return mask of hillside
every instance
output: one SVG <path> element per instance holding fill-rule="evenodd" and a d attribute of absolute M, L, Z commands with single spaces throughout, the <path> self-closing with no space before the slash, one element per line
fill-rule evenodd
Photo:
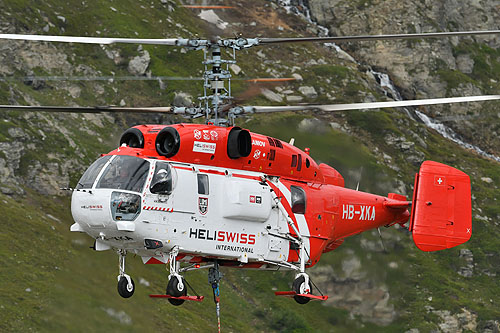
<path fill-rule="evenodd" d="M 397 109 L 372 112 L 357 111 L 334 114 L 290 113 L 240 118 L 238 125 L 288 141 L 293 137 L 298 147 L 311 147 L 311 156 L 338 169 L 346 179 L 346 186 L 385 195 L 390 191 L 411 195 L 414 174 L 425 158 L 453 165 L 472 176 L 474 237 L 461 247 L 437 253 L 423 253 L 416 249 L 406 230 L 392 228 L 381 231 L 388 254 L 383 251 L 376 231 L 352 237 L 334 252 L 327 253 L 311 272 L 315 282 L 331 298 L 327 303 L 312 302 L 304 306 L 274 296 L 274 290 L 287 290 L 294 276 L 289 272 L 223 270 L 221 310 L 224 331 L 404 332 L 457 331 L 495 332 L 500 326 L 500 295 L 500 241 L 497 236 L 500 220 L 500 164 L 464 149 Z M 149 299 L 149 293 L 164 293 L 168 275 L 163 266 L 142 264 L 140 258 L 128 257 L 127 271 L 137 282 L 137 291 L 131 299 L 123 299 L 116 293 L 117 257 L 112 251 L 96 252 L 88 248 L 94 243 L 89 236 L 71 233 L 70 194 L 58 188 L 74 185 L 92 160 L 116 147 L 121 131 L 134 124 L 191 121 L 178 117 L 126 115 L 82 115 L 3 111 L 0 126 L 0 204 L 5 216 L 0 225 L 0 331 L 141 331 L 145 330 L 216 331 L 216 319 L 205 272 L 195 271 L 186 276 L 195 289 L 208 298 L 201 304 L 186 304 L 176 309 L 164 301 Z M 118 105 L 141 106 L 166 105 L 198 96 L 203 86 L 200 81 L 168 79 L 200 76 L 202 53 L 157 46 L 98 46 L 0 41 L 0 104 L 83 105 Z M 473 66 L 472 73 L 459 73 L 445 62 L 438 68 L 416 58 L 409 62 L 429 73 L 429 80 L 417 81 L 397 76 L 389 56 L 372 59 L 352 46 L 355 62 L 346 54 L 318 45 L 289 45 L 253 48 L 239 53 L 238 64 L 241 70 L 234 81 L 234 94 L 246 96 L 249 104 L 260 104 L 357 102 L 388 99 L 368 67 L 386 69 L 403 93 L 421 86 L 417 97 L 435 97 L 446 90 L 431 91 L 433 77 L 451 78 L 446 84 L 459 87 L 448 94 L 462 93 L 469 82 L 483 93 L 495 93 L 494 73 L 498 62 L 498 46 L 477 41 L 462 43 L 460 54 L 484 58 L 489 67 Z M 247 36 L 308 36 L 317 34 L 319 28 L 268 0 L 230 2 L 236 8 L 217 11 L 219 27 L 199 17 L 200 10 L 188 9 L 173 0 L 83 2 L 7 0 L 0 3 L 0 32 L 85 36 L 160 38 L 216 35 L 229 36 L 242 32 Z M 472 114 L 488 114 L 487 123 L 467 122 L 475 131 L 463 136 L 498 157 L 498 119 L 493 111 L 499 103 L 474 104 Z M 261 77 L 296 77 L 296 82 L 260 87 L 264 94 L 254 95 L 255 88 L 242 79 Z M 333 22 L 343 33 L 411 32 L 398 25 L 398 31 L 348 30 L 346 23 Z M 351 14 L 355 10 L 345 1 L 332 1 L 328 7 Z M 57 80 L 53 77 L 100 77 L 100 80 Z M 369 28 L 375 25 L 378 15 L 361 16 Z M 441 116 L 455 115 L 455 108 L 442 108 Z M 382 2 L 366 1 L 366 11 Z M 472 22 L 458 27 L 483 29 Z M 418 17 L 433 17 L 423 7 Z M 495 1 L 482 1 L 490 8 Z"/>

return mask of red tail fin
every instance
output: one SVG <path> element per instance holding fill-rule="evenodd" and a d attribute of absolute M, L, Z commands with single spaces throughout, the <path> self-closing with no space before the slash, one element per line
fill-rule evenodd
<path fill-rule="evenodd" d="M 412 206 L 412 214 L 410 226 L 416 246 L 423 251 L 435 251 L 450 248 L 464 243 L 470 239 L 472 232 L 471 205 L 471 189 L 469 176 L 461 171 L 443 164 L 431 161 L 425 161 L 416 175 Z"/>

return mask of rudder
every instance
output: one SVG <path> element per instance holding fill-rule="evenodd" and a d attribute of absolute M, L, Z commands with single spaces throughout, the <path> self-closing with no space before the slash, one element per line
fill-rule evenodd
<path fill-rule="evenodd" d="M 435 251 L 450 248 L 465 243 L 470 239 L 472 232 L 471 193 L 470 179 L 468 175 L 457 169 L 434 161 L 425 161 L 416 175 L 412 204 L 412 210 L 410 227 L 415 245 L 422 251 Z"/>

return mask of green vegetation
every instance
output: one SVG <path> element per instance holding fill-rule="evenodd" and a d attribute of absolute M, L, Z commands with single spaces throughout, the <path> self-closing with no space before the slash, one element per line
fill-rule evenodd
<path fill-rule="evenodd" d="M 361 262 L 364 278 L 387 288 L 390 301 L 399 315 L 393 323 L 385 327 L 364 321 L 332 301 L 328 306 L 316 301 L 301 307 L 292 300 L 274 297 L 273 290 L 289 290 L 294 273 L 232 270 L 224 269 L 221 310 L 223 330 L 238 332 L 307 332 L 403 332 L 413 327 L 425 332 L 436 330 L 441 318 L 426 307 L 459 313 L 464 307 L 478 315 L 478 322 L 499 318 L 500 285 L 497 280 L 500 273 L 499 240 L 495 232 L 500 214 L 499 197 L 500 169 L 497 164 L 464 150 L 395 110 L 383 110 L 374 112 L 353 111 L 334 115 L 316 115 L 320 121 L 311 129 L 298 129 L 304 120 L 315 121 L 311 113 L 261 115 L 237 120 L 240 126 L 287 141 L 293 137 L 299 148 L 309 147 L 313 158 L 337 168 L 345 178 L 347 187 L 355 188 L 358 182 L 361 190 L 385 195 L 396 190 L 396 181 L 404 181 L 408 194 L 418 167 L 405 160 L 409 153 L 387 143 L 387 136 L 415 142 L 415 136 L 425 141 L 425 146 L 416 143 L 416 149 L 430 159 L 453 165 L 470 174 L 472 180 L 474 231 L 471 241 L 455 249 L 434 253 L 424 253 L 414 248 L 409 233 L 393 228 L 381 230 L 389 253 L 382 252 L 377 232 L 369 232 L 349 238 L 339 249 L 324 255 L 317 268 L 330 267 L 341 276 L 344 259 L 356 256 Z M 0 194 L 0 206 L 4 214 L 0 236 L 0 331 L 70 331 L 74 332 L 141 331 L 216 331 L 215 312 L 205 272 L 191 272 L 186 276 L 195 289 L 207 297 L 203 303 L 187 303 L 177 309 L 165 301 L 150 299 L 147 295 L 164 292 L 168 274 L 162 265 L 143 265 L 140 259 L 129 255 L 126 271 L 134 277 L 137 289 L 133 298 L 123 299 L 116 293 L 117 257 L 112 251 L 96 252 L 89 249 L 93 241 L 88 235 L 68 232 L 72 222 L 69 196 L 40 194 L 30 182 L 37 171 L 61 182 L 63 167 L 70 185 L 74 186 L 85 168 L 99 155 L 115 148 L 119 134 L 126 126 L 138 123 L 169 123 L 183 119 L 162 117 L 49 114 L 13 111 L 4 113 L 0 122 L 0 144 L 16 142 L 23 149 L 14 173 L 20 184 L 4 186 L 26 193 L 11 195 Z M 15 26 L 18 32 L 38 32 L 50 22 L 48 34 L 143 37 L 205 36 L 197 13 L 170 2 L 166 5 L 143 1 L 77 2 L 10 0 L 0 3 L 0 17 Z M 368 88 L 364 74 L 351 64 L 345 64 L 322 48 L 292 45 L 243 51 L 238 59 L 243 71 L 240 77 L 268 77 L 267 67 L 284 76 L 299 72 L 305 80 L 286 84 L 282 88 L 295 90 L 303 84 L 318 88 L 318 102 L 327 102 L 326 93 L 331 93 L 337 102 L 362 101 L 369 94 L 377 97 L 377 92 Z M 48 82 L 39 89 L 18 81 L 0 83 L 0 101 L 5 105 L 13 98 L 20 103 L 100 105 L 119 104 L 123 98 L 128 105 L 169 105 L 178 90 L 198 96 L 201 83 L 194 81 L 167 81 L 163 92 L 155 81 L 73 82 L 82 92 L 75 98 L 71 97 L 64 83 Z M 122 60 L 109 59 L 101 46 L 75 45 L 57 45 L 74 69 L 72 75 L 128 75 L 127 62 L 141 53 L 135 45 L 104 47 L 118 52 Z M 485 91 L 498 87 L 491 81 L 500 78 L 499 51 L 475 44 L 460 43 L 454 54 L 470 53 L 476 63 L 470 75 L 446 69 L 438 60 L 436 67 L 439 76 L 453 89 L 464 83 L 482 84 Z M 151 56 L 151 75 L 190 77 L 200 76 L 202 54 L 155 46 L 144 46 Z M 470 279 L 458 275 L 457 270 L 466 264 L 459 254 L 465 247 L 474 253 L 474 275 Z M 248 93 L 249 83 L 234 80 L 233 95 Z M 305 66 L 293 72 L 292 67 L 320 58 L 326 59 L 328 64 Z M 63 75 L 62 69 L 47 70 L 38 66 L 34 71 L 37 75 Z M 250 96 L 248 103 L 270 104 L 261 96 Z M 257 34 L 279 34 L 273 27 L 249 32 Z M 14 138 L 8 131 L 18 127 L 27 135 Z M 253 6 L 265 8 L 266 2 L 247 2 L 246 13 Z M 12 157 L 0 153 L 0 164 Z M 366 241 L 374 244 L 375 250 L 366 249 Z M 334 122 L 343 129 L 332 129 L 329 122 Z M 372 5 L 372 1 L 359 1 L 359 5 Z M 483 182 L 482 177 L 491 177 L 492 183 Z M 260 50 L 266 54 L 264 58 L 255 55 Z M 306 31 L 306 27 L 296 26 L 297 31 Z M 498 118 L 487 118 L 494 125 Z M 282 54 L 294 54 L 288 60 Z M 14 76 L 27 75 L 20 70 Z M 390 156 L 391 162 L 386 161 L 383 154 Z"/>

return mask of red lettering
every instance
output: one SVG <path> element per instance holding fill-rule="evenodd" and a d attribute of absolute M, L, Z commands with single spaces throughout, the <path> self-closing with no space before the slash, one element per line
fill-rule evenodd
<path fill-rule="evenodd" d="M 251 245 L 255 244 L 255 235 L 248 235 L 248 244 Z"/>
<path fill-rule="evenodd" d="M 217 241 L 224 241 L 224 233 L 226 232 L 222 231 L 220 231 L 218 232 Z"/>
<path fill-rule="evenodd" d="M 247 234 L 241 234 L 240 239 L 240 243 L 245 244 L 247 243 Z"/>
<path fill-rule="evenodd" d="M 226 231 L 227 237 L 227 241 L 230 242 L 234 242 L 237 235 L 237 233 L 227 232 Z"/>

